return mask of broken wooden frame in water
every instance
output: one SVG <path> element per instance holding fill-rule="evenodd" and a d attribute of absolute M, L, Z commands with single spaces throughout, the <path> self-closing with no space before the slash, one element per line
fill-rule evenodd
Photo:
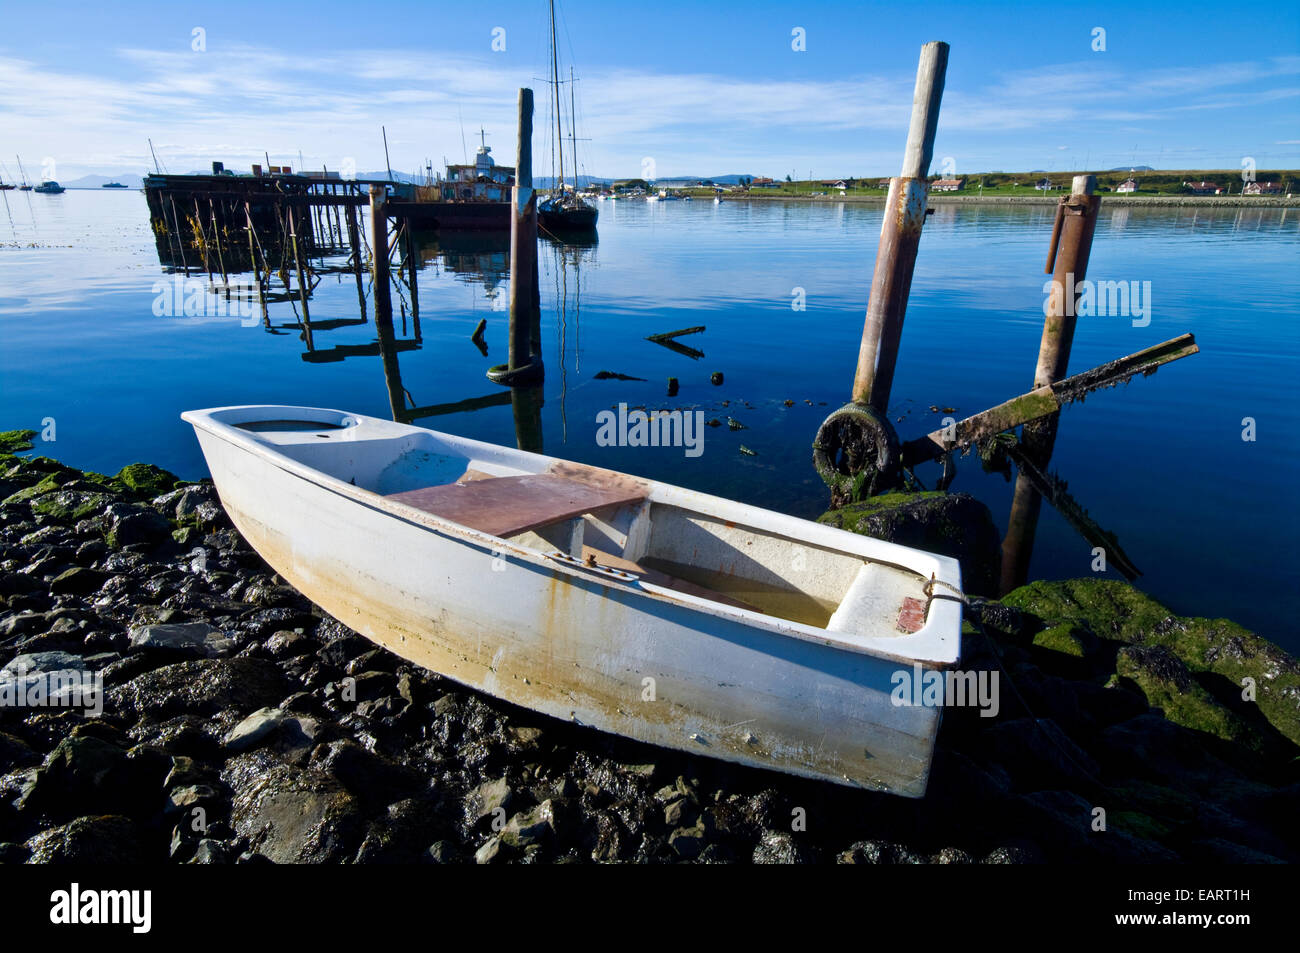
<path fill-rule="evenodd" d="M 697 360 L 705 356 L 703 351 L 680 343 L 676 339 L 682 336 L 702 333 L 706 330 L 706 326 L 695 326 L 674 331 L 654 334 L 647 336 L 645 340 L 658 344 L 685 356 Z"/>
<path fill-rule="evenodd" d="M 902 445 L 902 463 L 909 467 L 938 458 L 955 449 L 966 451 L 970 446 L 997 434 L 1050 415 L 1076 400 L 1081 401 L 1092 391 L 1125 383 L 1136 375 L 1149 376 L 1165 364 L 1199 352 L 1192 334 L 1188 333 L 1072 376 L 1056 383 L 1043 386 L 944 428 L 907 442 Z"/>

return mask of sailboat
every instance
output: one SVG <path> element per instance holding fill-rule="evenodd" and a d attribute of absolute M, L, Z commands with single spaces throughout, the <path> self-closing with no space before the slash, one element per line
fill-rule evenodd
<path fill-rule="evenodd" d="M 566 191 L 564 172 L 556 37 L 554 0 L 550 1 L 552 80 L 554 91 L 557 154 L 559 161 L 558 191 L 539 202 L 537 208 L 539 225 L 552 233 L 569 232 L 588 232 L 595 229 L 599 211 L 574 194 Z M 574 175 L 573 186 L 575 193 L 578 185 L 578 169 L 576 155 L 576 135 L 573 135 L 575 115 L 573 85 L 571 71 L 571 151 L 574 161 Z"/>
<path fill-rule="evenodd" d="M 31 191 L 34 187 L 27 182 L 25 172 L 22 166 L 20 157 L 16 157 L 17 163 L 20 171 L 21 183 L 18 189 L 25 191 Z"/>

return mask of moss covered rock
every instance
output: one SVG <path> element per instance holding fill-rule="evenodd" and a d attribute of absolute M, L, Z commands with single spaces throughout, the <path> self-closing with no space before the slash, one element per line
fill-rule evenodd
<path fill-rule="evenodd" d="M 1218 701 L 1197 683 L 1188 667 L 1165 645 L 1145 646 L 1130 645 L 1120 649 L 1116 661 L 1116 675 L 1134 682 L 1152 707 L 1162 709 L 1166 718 L 1174 723 L 1244 745 L 1258 752 L 1262 747 L 1262 739 L 1237 715 Z"/>
<path fill-rule="evenodd" d="M 1211 694 L 1222 702 L 1225 692 L 1233 692 L 1247 707 L 1254 704 L 1267 723 L 1294 745 L 1300 745 L 1300 664 L 1283 650 L 1229 620 L 1179 617 L 1163 605 L 1126 583 L 1101 579 L 1078 579 L 1052 582 L 1039 581 L 1017 589 L 1003 598 L 1002 603 L 1038 618 L 1045 629 L 1066 626 L 1083 629 L 1100 638 L 1134 646 L 1166 648 L 1194 676 L 1197 688 L 1217 681 L 1218 690 Z M 1134 680 L 1145 693 L 1148 687 L 1157 695 L 1175 690 L 1175 682 L 1159 687 L 1154 679 Z M 1189 698 L 1185 715 L 1188 719 L 1215 718 Z M 1123 664 L 1134 667 L 1142 657 L 1129 654 Z M 1162 709 L 1180 711 L 1180 704 L 1160 704 Z M 1219 727 L 1232 733 L 1225 723 Z"/>
<path fill-rule="evenodd" d="M 23 503 L 28 503 L 45 495 L 60 491 L 65 484 L 73 482 L 78 476 L 75 471 L 57 471 L 46 475 L 36 482 L 15 492 L 3 500 L 4 505 L 13 505 Z"/>
<path fill-rule="evenodd" d="M 83 490 L 68 490 L 60 489 L 55 492 L 45 493 L 36 498 L 32 504 L 33 513 L 62 522 L 71 523 L 103 513 L 106 508 L 118 498 L 113 494 Z"/>
<path fill-rule="evenodd" d="M 29 450 L 33 448 L 32 440 L 37 432 L 33 430 L 13 430 L 0 432 L 0 452 L 7 454 L 12 454 L 18 451 Z"/>
<path fill-rule="evenodd" d="M 988 507 L 968 494 L 936 492 L 901 492 L 881 495 L 828 512 L 819 517 L 819 522 L 875 538 L 955 558 L 961 563 L 963 587 L 969 593 L 995 594 L 1000 562 L 1000 536 Z"/>
<path fill-rule="evenodd" d="M 122 468 L 114 478 L 114 483 L 141 499 L 150 499 L 168 492 L 175 488 L 179 480 L 177 476 L 152 464 L 134 463 Z"/>
<path fill-rule="evenodd" d="M 1070 623 L 1065 623 L 1044 629 L 1033 636 L 1032 644 L 1037 647 L 1081 659 L 1089 656 L 1097 640 L 1088 631 Z"/>

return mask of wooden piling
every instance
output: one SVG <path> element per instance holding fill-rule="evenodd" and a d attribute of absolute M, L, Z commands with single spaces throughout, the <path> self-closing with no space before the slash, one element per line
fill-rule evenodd
<path fill-rule="evenodd" d="M 402 421 L 406 407 L 405 391 L 402 383 L 398 361 L 395 332 L 391 321 L 382 321 L 377 319 L 375 326 L 391 413 L 395 421 Z"/>
<path fill-rule="evenodd" d="M 537 227 L 536 194 L 532 186 L 532 162 L 531 147 L 533 104 L 533 90 L 521 87 L 518 99 L 518 141 L 516 167 L 516 183 L 512 191 L 508 364 L 490 368 L 487 376 L 495 381 L 512 385 L 539 382 L 542 370 L 540 347 L 540 315 L 537 270 Z"/>
<path fill-rule="evenodd" d="M 363 276 L 363 257 L 361 248 L 355 207 L 349 204 L 347 210 L 348 239 L 352 258 L 358 296 L 360 313 L 362 320 L 366 320 L 367 312 Z"/>
<path fill-rule="evenodd" d="M 886 413 L 920 236 L 926 214 L 928 185 L 926 179 L 932 156 L 949 50 L 948 43 L 930 41 L 922 49 L 918 69 L 909 134 L 901 176 L 891 178 L 852 394 L 853 403 L 870 405 L 881 413 Z"/>
<path fill-rule="evenodd" d="M 419 306 L 418 274 L 419 266 L 419 253 L 410 218 L 405 220 L 405 241 L 406 263 L 408 281 L 411 297 L 411 312 L 414 335 L 418 340 L 421 336 L 420 329 Z"/>
<path fill-rule="evenodd" d="M 197 194 L 194 198 L 194 209 L 195 213 L 194 226 L 198 231 L 201 240 L 199 246 L 205 270 L 209 273 L 209 289 L 213 284 L 213 274 L 208 253 L 208 241 L 205 228 L 202 221 L 202 215 Z"/>
<path fill-rule="evenodd" d="M 531 350 L 531 330 L 528 318 L 532 303 L 532 273 L 536 265 L 536 243 L 537 239 L 536 196 L 532 186 L 531 163 L 531 146 L 533 99 L 531 89 L 521 89 L 518 98 L 518 134 L 516 183 L 512 190 L 511 253 L 510 274 L 511 288 L 508 367 L 513 371 L 528 363 Z"/>
<path fill-rule="evenodd" d="M 266 289 L 269 284 L 271 275 L 269 263 L 265 259 L 265 255 L 261 256 L 261 267 L 259 268 L 257 250 L 260 246 L 256 236 L 256 231 L 252 215 L 250 202 L 245 200 L 244 205 L 249 236 L 249 249 L 256 280 L 256 285 L 263 326 L 269 330 L 271 326 L 266 296 Z"/>
<path fill-rule="evenodd" d="M 386 187 L 382 185 L 371 185 L 369 189 L 372 251 L 372 280 L 374 292 L 375 323 L 384 322 L 391 328 L 392 318 L 391 293 L 389 283 L 389 254 L 387 228 Z"/>
<path fill-rule="evenodd" d="M 209 205 L 215 246 L 219 265 L 223 278 L 223 293 L 228 296 L 229 286 L 229 276 L 224 261 L 224 254 L 222 250 L 219 224 L 214 200 L 209 197 Z"/>
<path fill-rule="evenodd" d="M 302 312 L 301 322 L 303 328 L 304 340 L 309 350 L 313 347 L 307 296 L 307 282 L 300 252 L 298 232 L 300 220 L 292 204 L 287 207 L 290 230 L 290 235 L 298 285 L 298 294 Z"/>
<path fill-rule="evenodd" d="M 184 249 L 185 237 L 183 233 L 175 203 L 174 198 L 168 195 L 169 204 L 171 208 L 174 227 L 177 244 L 179 248 L 183 269 L 187 278 L 189 275 L 189 269 Z"/>

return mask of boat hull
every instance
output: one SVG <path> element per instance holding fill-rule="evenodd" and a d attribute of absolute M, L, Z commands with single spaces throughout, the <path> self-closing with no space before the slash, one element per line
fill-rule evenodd
<path fill-rule="evenodd" d="M 598 211 L 594 208 L 563 208 L 558 210 L 544 211 L 539 209 L 538 220 L 541 226 L 554 232 L 570 232 L 591 231 L 596 228 L 598 217 Z"/>
<path fill-rule="evenodd" d="M 891 699 L 903 661 L 801 639 L 702 610 L 686 601 L 658 598 L 582 573 L 509 543 L 395 516 L 376 495 L 374 503 L 287 470 L 278 460 L 197 425 L 196 432 L 222 502 L 238 530 L 279 574 L 332 616 L 399 656 L 472 688 L 547 715 L 672 749 L 912 797 L 924 795 L 941 707 L 898 705 Z"/>
<path fill-rule="evenodd" d="M 418 227 L 448 231 L 492 231 L 509 233 L 511 218 L 509 202 L 468 202 L 389 202 L 389 211 L 394 216 L 408 219 Z"/>

